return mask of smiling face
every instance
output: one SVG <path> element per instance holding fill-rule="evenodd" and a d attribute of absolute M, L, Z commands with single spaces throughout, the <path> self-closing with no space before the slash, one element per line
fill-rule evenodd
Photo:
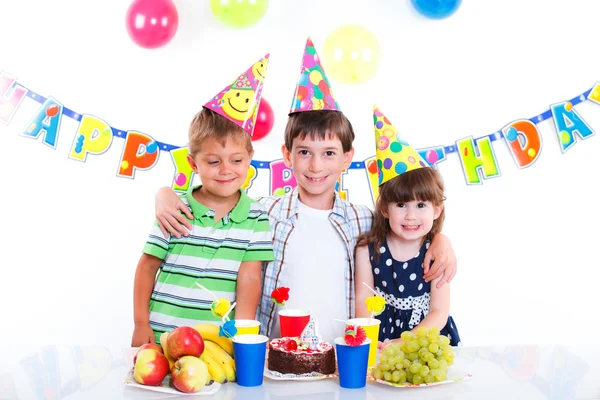
<path fill-rule="evenodd" d="M 223 112 L 229 117 L 238 121 L 245 121 L 248 116 L 248 111 L 254 104 L 255 93 L 253 89 L 239 89 L 231 88 L 222 97 L 223 102 L 222 105 Z"/>
<path fill-rule="evenodd" d="M 207 138 L 202 143 L 199 150 L 196 154 L 187 156 L 190 165 L 195 173 L 198 174 L 204 188 L 213 195 L 220 198 L 226 199 L 236 194 L 242 186 L 246 179 L 252 155 L 242 141 L 229 138 L 222 144 L 215 138 Z"/>
<path fill-rule="evenodd" d="M 264 79 L 266 71 L 268 60 L 264 59 L 261 59 L 261 60 L 255 63 L 252 68 L 252 72 L 257 80 L 261 80 Z"/>
<path fill-rule="evenodd" d="M 302 138 L 297 136 L 293 141 L 291 152 L 283 145 L 282 150 L 286 166 L 292 169 L 298 184 L 300 199 L 307 206 L 319 209 L 328 209 L 332 207 L 334 188 L 343 170 L 348 168 L 352 159 L 354 149 L 344 153 L 340 139 L 333 135 L 329 135 L 324 139 L 312 138 L 308 136 Z"/>
<path fill-rule="evenodd" d="M 385 217 L 389 219 L 389 223 L 392 235 L 405 242 L 414 241 L 419 241 L 429 233 L 433 226 L 434 220 L 440 216 L 442 210 L 442 206 L 436 206 L 430 201 L 421 201 L 417 200 L 408 202 L 390 203 L 382 210 Z"/>

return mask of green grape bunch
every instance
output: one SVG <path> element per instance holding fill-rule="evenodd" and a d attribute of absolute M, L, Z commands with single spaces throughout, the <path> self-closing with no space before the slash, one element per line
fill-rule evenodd
<path fill-rule="evenodd" d="M 444 381 L 447 377 L 448 367 L 454 364 L 455 354 L 448 337 L 440 335 L 439 329 L 435 327 L 428 329 L 420 326 L 416 334 L 410 331 L 406 331 L 401 334 L 402 344 L 395 343 L 390 345 L 380 354 L 379 363 L 372 371 L 373 377 L 378 380 L 382 379 L 395 385 L 414 384 L 427 384 Z"/>

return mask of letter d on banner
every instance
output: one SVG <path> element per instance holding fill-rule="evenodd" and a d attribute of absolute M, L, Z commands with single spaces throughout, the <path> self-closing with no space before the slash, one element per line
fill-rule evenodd
<path fill-rule="evenodd" d="M 536 161 L 541 151 L 542 141 L 540 133 L 536 125 L 529 120 L 518 120 L 509 124 L 502 129 L 503 134 L 510 151 L 518 167 L 523 168 L 528 167 Z"/>
<path fill-rule="evenodd" d="M 282 159 L 278 160 L 275 160 L 270 163 L 270 170 L 271 174 L 270 185 L 270 191 L 271 195 L 282 196 L 297 186 L 297 182 L 291 170 L 287 167 Z"/>

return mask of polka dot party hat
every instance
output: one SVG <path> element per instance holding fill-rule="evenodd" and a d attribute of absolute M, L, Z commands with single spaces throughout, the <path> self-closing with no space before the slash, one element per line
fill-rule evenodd
<path fill-rule="evenodd" d="M 340 111 L 338 104 L 333 94 L 329 81 L 321 64 L 312 40 L 308 37 L 303 56 L 300 74 L 298 79 L 293 98 L 290 113 L 319 110 L 331 110 Z"/>
<path fill-rule="evenodd" d="M 376 153 L 378 172 L 378 183 L 380 185 L 403 173 L 420 168 L 429 167 L 417 151 L 412 148 L 408 143 L 403 140 L 395 127 L 394 127 L 377 106 L 374 106 L 373 113 L 376 148 Z"/>
<path fill-rule="evenodd" d="M 243 73 L 235 79 L 233 83 L 229 85 L 203 106 L 232 121 L 245 130 L 252 136 L 257 116 L 269 58 L 269 53 L 255 63 Z"/>

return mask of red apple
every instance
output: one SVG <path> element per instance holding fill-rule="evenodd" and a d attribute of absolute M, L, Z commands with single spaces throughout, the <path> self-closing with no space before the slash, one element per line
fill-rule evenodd
<path fill-rule="evenodd" d="M 167 352 L 172 358 L 177 359 L 183 356 L 188 356 L 200 357 L 204 350 L 204 342 L 201 335 L 194 329 L 188 326 L 184 326 L 175 329 L 170 332 L 167 337 Z"/>
<path fill-rule="evenodd" d="M 165 355 L 152 349 L 144 349 L 137 354 L 137 360 L 134 369 L 134 377 L 135 381 L 143 385 L 156 386 L 160 384 L 169 372 L 169 363 Z"/>
<path fill-rule="evenodd" d="M 153 343 L 147 343 L 140 346 L 133 359 L 133 363 L 135 364 L 137 358 L 137 354 L 142 350 L 147 349 L 152 349 L 161 353 L 163 353 L 162 347 L 160 345 Z"/>
<path fill-rule="evenodd" d="M 202 389 L 206 384 L 209 372 L 205 363 L 198 358 L 191 356 L 183 356 L 176 361 L 171 371 L 171 380 L 175 388 L 182 392 L 189 393 L 193 393 Z"/>

